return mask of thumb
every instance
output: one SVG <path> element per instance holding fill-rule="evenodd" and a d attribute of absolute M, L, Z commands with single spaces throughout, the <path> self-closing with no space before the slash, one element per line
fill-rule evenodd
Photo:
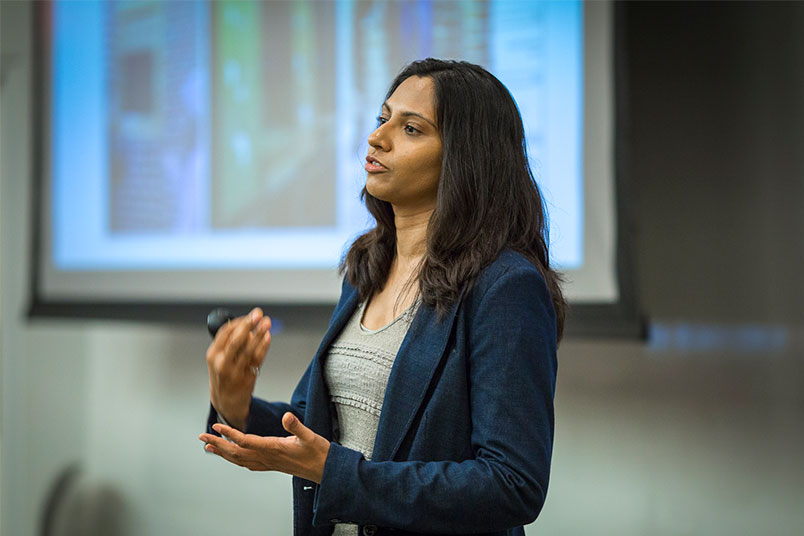
<path fill-rule="evenodd" d="M 283 415 L 282 422 L 283 427 L 286 431 L 302 440 L 310 440 L 315 435 L 309 428 L 305 427 L 297 417 L 292 412 L 288 412 Z"/>

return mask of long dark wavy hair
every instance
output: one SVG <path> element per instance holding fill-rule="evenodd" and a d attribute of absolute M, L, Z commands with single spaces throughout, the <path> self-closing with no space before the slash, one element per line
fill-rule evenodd
<path fill-rule="evenodd" d="M 441 174 L 438 186 L 436 207 L 427 228 L 426 251 L 418 273 L 419 292 L 423 302 L 443 313 L 506 248 L 519 252 L 540 270 L 551 294 L 557 320 L 557 340 L 562 338 L 566 306 L 561 287 L 561 277 L 549 264 L 546 217 L 541 194 L 529 167 L 523 124 L 517 105 L 507 89 L 498 79 L 481 67 L 464 61 L 447 61 L 430 58 L 413 62 L 403 69 L 390 86 L 386 98 L 390 97 L 401 83 L 411 76 L 428 77 L 434 81 L 437 121 L 443 149 Z M 364 187 L 361 195 L 377 226 L 355 239 L 339 266 L 364 300 L 383 289 L 396 253 L 396 232 L 392 204 L 373 197 Z"/>

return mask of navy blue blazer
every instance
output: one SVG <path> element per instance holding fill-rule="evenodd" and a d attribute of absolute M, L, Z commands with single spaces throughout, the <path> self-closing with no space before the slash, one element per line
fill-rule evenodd
<path fill-rule="evenodd" d="M 520 254 L 507 250 L 479 276 L 475 284 L 440 318 L 432 306 L 420 305 L 390 372 L 371 461 L 334 442 L 336 422 L 324 379 L 323 366 L 330 346 L 358 306 L 358 291 L 344 280 L 341 296 L 320 347 L 292 395 L 290 404 L 252 399 L 246 432 L 262 435 L 287 436 L 279 419 L 290 410 L 309 427 L 332 442 L 320 485 L 293 477 L 295 536 L 331 535 L 334 522 L 359 523 L 361 535 L 451 534 L 524 535 L 523 525 L 534 521 L 545 503 L 554 433 L 554 395 L 557 365 L 556 319 L 551 297 L 540 272 Z M 211 409 L 208 429 L 218 417 Z"/>

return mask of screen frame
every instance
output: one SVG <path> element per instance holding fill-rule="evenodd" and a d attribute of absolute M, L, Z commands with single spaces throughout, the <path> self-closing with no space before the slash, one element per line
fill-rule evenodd
<path fill-rule="evenodd" d="M 208 312 L 214 307 L 227 307 L 236 314 L 243 314 L 252 307 L 259 306 L 288 326 L 325 325 L 335 305 L 333 301 L 310 300 L 303 303 L 276 302 L 260 303 L 231 300 L 204 301 L 154 300 L 145 301 L 125 300 L 60 299 L 45 296 L 42 291 L 42 256 L 47 254 L 43 222 L 49 206 L 46 184 L 50 156 L 46 146 L 50 129 L 48 118 L 50 105 L 48 85 L 50 58 L 50 1 L 35 4 L 32 31 L 34 51 L 32 125 L 32 242 L 31 253 L 29 319 L 103 319 L 158 323 L 203 324 Z M 618 288 L 618 300 L 612 303 L 574 302 L 569 305 L 565 333 L 568 338 L 646 338 L 646 320 L 639 307 L 636 285 L 634 187 L 628 164 L 630 147 L 627 73 L 624 22 L 624 6 L 614 2 L 606 6 L 611 9 L 611 18 L 612 104 L 613 123 L 611 127 L 614 204 L 615 275 Z M 590 6 L 584 2 L 584 10 Z"/>

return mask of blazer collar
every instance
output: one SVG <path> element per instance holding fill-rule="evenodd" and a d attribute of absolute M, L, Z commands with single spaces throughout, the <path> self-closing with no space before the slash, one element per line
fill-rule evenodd
<path fill-rule="evenodd" d="M 315 355 L 315 359 L 320 365 L 334 339 L 339 335 L 354 312 L 358 303 L 359 294 L 356 288 L 346 284 L 343 289 L 341 298 L 334 311 L 329 326 L 319 347 Z"/>
<path fill-rule="evenodd" d="M 460 300 L 459 298 L 440 319 L 435 309 L 425 304 L 421 304 L 395 359 L 388 381 L 373 451 L 372 459 L 376 461 L 391 461 L 396 454 L 413 422 L 417 412 L 423 401 L 432 378 L 443 356 L 452 328 Z"/>
<path fill-rule="evenodd" d="M 357 305 L 359 294 L 355 288 L 349 285 L 344 285 L 341 298 L 333 313 L 330 324 L 316 353 L 313 360 L 307 395 L 305 418 L 305 426 L 328 439 L 333 440 L 333 414 L 324 375 L 324 361 L 329 348 L 333 341 L 340 333 L 354 312 Z"/>
<path fill-rule="evenodd" d="M 378 461 L 393 460 L 423 401 L 432 378 L 443 356 L 459 305 L 462 300 L 462 294 L 440 319 L 434 307 L 421 303 L 398 352 L 388 380 L 373 451 L 372 459 Z M 328 329 L 315 355 L 308 395 L 306 425 L 316 432 L 328 438 L 332 437 L 332 416 L 329 410 L 329 396 L 323 372 L 323 364 L 330 345 L 340 333 L 356 309 L 359 294 L 352 286 L 344 287 L 344 293 L 334 313 Z"/>

